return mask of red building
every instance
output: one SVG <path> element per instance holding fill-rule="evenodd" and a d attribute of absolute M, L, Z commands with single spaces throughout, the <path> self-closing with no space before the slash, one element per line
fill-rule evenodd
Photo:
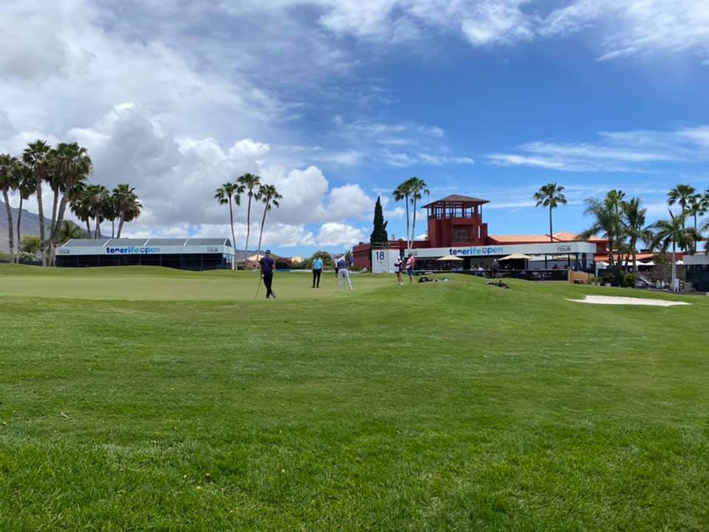
<path fill-rule="evenodd" d="M 488 239 L 487 224 L 482 222 L 482 206 L 490 202 L 481 199 L 458 195 L 452 195 L 424 206 L 428 213 L 428 235 L 429 247 L 472 246 L 485 245 Z"/>
<path fill-rule="evenodd" d="M 567 260 L 573 255 L 577 260 L 582 258 L 584 265 L 592 263 L 596 253 L 601 256 L 606 253 L 607 243 L 604 239 L 594 238 L 586 242 L 579 242 L 577 234 L 565 232 L 533 235 L 488 235 L 488 224 L 483 221 L 483 206 L 489 202 L 483 199 L 459 195 L 451 195 L 425 205 L 427 212 L 428 235 L 426 240 L 413 242 L 413 253 L 422 260 L 431 260 L 448 254 L 459 255 L 465 258 L 465 264 L 468 268 L 476 262 L 493 261 L 495 257 L 516 253 L 532 254 L 553 256 L 566 254 Z M 355 267 L 372 269 L 372 245 L 368 243 L 361 243 L 353 249 Z M 374 249 L 406 250 L 408 244 L 403 240 L 375 244 Z"/>

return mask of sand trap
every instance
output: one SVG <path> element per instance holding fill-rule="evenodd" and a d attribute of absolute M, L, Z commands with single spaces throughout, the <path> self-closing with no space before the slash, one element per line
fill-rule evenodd
<path fill-rule="evenodd" d="M 681 305 L 690 305 L 690 303 L 655 299 L 651 299 L 624 297 L 602 296 L 590 296 L 586 295 L 584 300 L 579 300 L 567 299 L 571 301 L 582 303 L 608 305 L 635 305 L 654 306 L 665 307 Z"/>

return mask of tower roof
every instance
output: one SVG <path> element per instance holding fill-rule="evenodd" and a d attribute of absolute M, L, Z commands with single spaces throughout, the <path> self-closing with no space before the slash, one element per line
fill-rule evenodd
<path fill-rule="evenodd" d="M 424 208 L 435 205 L 449 203 L 482 205 L 490 202 L 483 199 L 462 195 L 454 194 L 434 201 L 428 204 L 423 206 Z"/>

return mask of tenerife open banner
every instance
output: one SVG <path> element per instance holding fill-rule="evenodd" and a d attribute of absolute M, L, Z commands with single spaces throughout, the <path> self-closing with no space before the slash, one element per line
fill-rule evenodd
<path fill-rule="evenodd" d="M 220 254 L 233 255 L 233 249 L 226 246 L 183 245 L 177 246 L 99 246 L 63 247 L 57 249 L 57 255 L 76 255 L 80 256 L 93 255 L 152 255 L 185 254 Z"/>
<path fill-rule="evenodd" d="M 505 256 L 515 253 L 519 253 L 531 255 L 578 254 L 594 254 L 596 251 L 596 245 L 588 242 L 571 242 L 567 243 L 532 244 L 518 245 L 503 245 L 460 247 L 440 248 L 419 248 L 411 251 L 415 256 L 423 258 L 430 257 L 434 258 L 449 255 L 465 257 Z"/>

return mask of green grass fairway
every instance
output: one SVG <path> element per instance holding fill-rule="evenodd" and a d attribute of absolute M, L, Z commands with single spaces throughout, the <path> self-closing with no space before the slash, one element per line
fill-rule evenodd
<path fill-rule="evenodd" d="M 0 269 L 0 296 L 11 295 L 81 299 L 115 300 L 255 300 L 260 276 L 256 272 L 233 271 L 192 272 L 150 267 L 137 267 L 94 268 L 81 270 L 61 269 L 49 271 L 7 265 Z M 313 290 L 311 272 L 276 273 L 274 279 L 274 290 L 279 298 L 300 299 L 331 295 L 339 291 L 334 272 L 324 272 L 320 289 Z M 370 290 L 382 284 L 383 279 L 370 275 L 359 275 L 352 273 L 353 285 L 356 290 Z M 259 293 L 259 299 L 265 298 L 265 291 L 262 284 Z"/>
<path fill-rule="evenodd" d="M 0 531 L 76 530 L 99 531 L 363 530 L 552 531 L 709 531 L 709 297 L 687 297 L 692 306 L 668 308 L 582 305 L 565 300 L 591 294 L 667 297 L 619 289 L 513 282 L 510 290 L 487 287 L 481 279 L 452 275 L 449 282 L 397 287 L 393 277 L 356 276 L 354 293 L 336 294 L 334 275 L 326 275 L 320 292 L 311 290 L 309 274 L 279 274 L 275 285 L 278 301 L 253 301 L 257 276 L 245 272 L 188 273 L 153 269 L 59 270 L 0 267 Z"/>

